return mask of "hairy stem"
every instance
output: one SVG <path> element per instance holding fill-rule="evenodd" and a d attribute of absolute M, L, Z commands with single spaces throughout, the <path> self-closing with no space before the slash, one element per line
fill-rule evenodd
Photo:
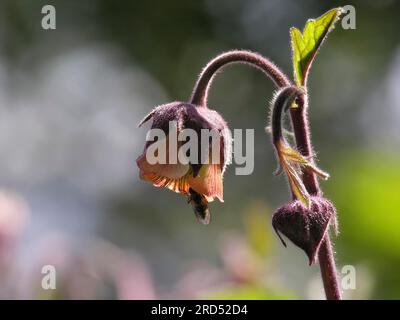
<path fill-rule="evenodd" d="M 274 82 L 277 87 L 289 86 L 291 82 L 282 71 L 269 60 L 259 54 L 253 52 L 242 50 L 232 50 L 234 51 L 229 51 L 218 56 L 209 62 L 203 70 L 198 79 L 192 93 L 191 100 L 192 104 L 207 106 L 208 92 L 214 77 L 222 68 L 230 64 L 237 63 L 243 63 L 252 66 L 261 70 Z"/>
<path fill-rule="evenodd" d="M 342 298 L 340 286 L 338 279 L 337 273 L 332 246 L 330 239 L 329 234 L 327 233 L 321 245 L 318 253 L 318 257 L 320 266 L 321 273 L 327 300 L 341 300 Z"/>
<path fill-rule="evenodd" d="M 268 59 L 256 53 L 242 50 L 234 50 L 221 54 L 208 63 L 200 75 L 193 90 L 190 103 L 198 105 L 207 106 L 207 99 L 210 86 L 215 75 L 224 67 L 230 64 L 237 63 L 244 63 L 261 70 L 274 82 L 277 87 L 283 87 L 290 86 L 291 82 L 283 72 Z M 327 299 L 341 299 L 341 295 L 331 242 L 328 233 L 327 233 L 320 248 L 318 255 L 322 278 Z M 298 108 L 291 108 L 290 114 L 298 151 L 312 162 L 312 151 L 307 113 L 307 93 L 297 100 Z M 307 191 L 312 195 L 322 195 L 316 175 L 310 170 L 304 169 L 302 178 Z"/>
<path fill-rule="evenodd" d="M 282 127 L 281 123 L 282 119 L 282 113 L 288 109 L 295 98 L 297 96 L 303 93 L 301 89 L 296 86 L 288 86 L 283 89 L 277 95 L 275 103 L 273 105 L 271 112 L 271 121 L 272 141 L 275 146 L 278 142 L 285 141 L 284 137 L 282 133 Z"/>
<path fill-rule="evenodd" d="M 329 235 L 327 232 L 318 253 L 318 259 L 319 263 L 326 296 L 327 300 L 338 300 L 342 299 L 340 287 L 335 262 L 333 250 Z M 290 114 L 298 151 L 304 156 L 309 158 L 310 161 L 313 161 L 312 157 L 313 151 L 311 145 L 310 131 L 307 114 L 308 102 L 307 95 L 303 95 L 302 99 L 297 100 L 298 108 L 291 109 Z M 310 195 L 322 195 L 317 178 L 313 172 L 305 168 L 303 171 L 303 182 Z"/>

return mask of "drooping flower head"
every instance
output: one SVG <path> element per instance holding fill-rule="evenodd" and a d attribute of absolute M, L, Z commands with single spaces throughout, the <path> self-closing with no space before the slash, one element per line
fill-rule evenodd
<path fill-rule="evenodd" d="M 310 265 L 316 262 L 316 258 L 323 239 L 328 230 L 330 225 L 333 225 L 335 232 L 338 233 L 337 229 L 336 210 L 332 203 L 327 199 L 319 196 L 311 196 L 309 208 L 305 207 L 303 203 L 299 200 L 295 200 L 279 208 L 273 215 L 272 224 L 274 228 L 281 240 L 284 246 L 287 246 L 280 234 L 281 233 L 299 247 L 304 250 L 308 257 Z"/>
<path fill-rule="evenodd" d="M 151 183 L 157 187 L 164 187 L 178 193 L 186 195 L 192 204 L 197 217 L 203 224 L 209 224 L 210 218 L 208 203 L 217 198 L 223 203 L 223 186 L 222 181 L 224 172 L 231 159 L 231 135 L 226 123 L 220 114 L 206 107 L 183 102 L 173 102 L 156 107 L 140 122 L 139 126 L 150 120 L 153 120 L 147 139 L 143 154 L 136 161 L 140 171 L 140 178 Z"/>

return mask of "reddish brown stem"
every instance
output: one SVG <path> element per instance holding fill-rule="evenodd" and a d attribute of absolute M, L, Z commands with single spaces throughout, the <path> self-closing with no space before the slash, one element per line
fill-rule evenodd
<path fill-rule="evenodd" d="M 256 53 L 242 50 L 235 50 L 221 54 L 208 63 L 200 75 L 194 88 L 191 98 L 191 103 L 199 105 L 207 106 L 207 100 L 209 88 L 215 75 L 225 66 L 234 63 L 244 63 L 260 69 L 274 82 L 277 87 L 291 86 L 291 82 L 283 72 L 268 59 Z M 318 253 L 319 262 L 326 295 L 327 299 L 341 299 L 341 295 L 331 242 L 328 233 L 327 233 Z M 305 95 L 302 100 L 298 101 L 298 108 L 291 110 L 290 114 L 298 150 L 312 162 L 312 151 L 307 114 L 307 95 Z M 313 172 L 305 170 L 303 173 L 303 182 L 308 191 L 312 195 L 322 195 L 317 178 Z"/>
<path fill-rule="evenodd" d="M 203 70 L 198 79 L 193 91 L 191 98 L 191 103 L 193 104 L 207 106 L 208 91 L 214 77 L 222 68 L 230 64 L 237 63 L 243 63 L 259 69 L 265 73 L 276 85 L 278 87 L 283 87 L 292 84 L 286 76 L 278 67 L 269 60 L 261 55 L 250 51 L 240 50 L 232 50 L 234 51 L 229 51 L 218 56 L 209 62 Z"/>
<path fill-rule="evenodd" d="M 318 253 L 318 259 L 319 263 L 326 296 L 327 300 L 340 300 L 342 299 L 332 246 L 329 235 L 327 232 Z M 308 101 L 305 95 L 303 99 L 298 101 L 299 108 L 291 109 L 290 115 L 296 141 L 297 148 L 302 155 L 309 158 L 311 162 L 312 160 L 313 151 L 311 145 L 310 133 L 307 114 Z M 317 178 L 313 172 L 304 169 L 303 174 L 303 182 L 308 191 L 312 195 L 322 195 Z"/>
<path fill-rule="evenodd" d="M 320 247 L 318 255 L 319 262 L 320 266 L 321 273 L 327 300 L 341 300 L 342 298 L 341 291 L 338 279 L 332 246 L 330 239 L 329 234 L 327 233 Z"/>

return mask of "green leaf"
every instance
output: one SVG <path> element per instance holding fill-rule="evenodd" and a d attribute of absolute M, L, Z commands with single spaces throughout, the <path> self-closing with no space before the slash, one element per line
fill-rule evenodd
<path fill-rule="evenodd" d="M 292 50 L 292 56 L 295 80 L 298 86 L 304 86 L 307 81 L 307 77 L 309 69 L 318 51 L 329 32 L 333 29 L 335 24 L 338 20 L 342 12 L 342 8 L 336 8 L 327 12 L 318 18 L 316 19 L 309 19 L 304 28 L 302 33 L 296 28 L 292 27 L 290 30 Z"/>
<path fill-rule="evenodd" d="M 287 157 L 292 152 L 289 150 L 294 150 L 282 143 L 278 143 L 275 145 L 277 152 L 280 166 L 286 174 L 292 191 L 295 196 L 299 200 L 308 208 L 310 204 L 310 196 L 301 179 L 297 171 L 295 166 L 291 160 Z"/>

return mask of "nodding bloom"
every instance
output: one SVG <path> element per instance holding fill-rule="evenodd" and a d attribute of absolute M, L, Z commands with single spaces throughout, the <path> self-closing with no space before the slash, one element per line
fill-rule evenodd
<path fill-rule="evenodd" d="M 191 204 L 199 221 L 207 225 L 210 221 L 210 215 L 207 204 L 217 198 L 223 203 L 223 175 L 227 166 L 231 160 L 231 146 L 232 140 L 230 132 L 225 121 L 219 113 L 204 106 L 181 102 L 173 102 L 156 107 L 140 122 L 139 127 L 152 118 L 153 122 L 150 131 L 164 133 L 155 141 L 149 141 L 149 134 L 143 153 L 136 161 L 140 171 L 140 178 L 151 183 L 156 187 L 163 187 L 186 196 Z M 158 161 L 154 161 L 152 157 L 156 157 Z"/>
<path fill-rule="evenodd" d="M 336 233 L 337 231 L 336 209 L 330 201 L 325 198 L 318 196 L 310 196 L 310 207 L 306 208 L 300 200 L 295 200 L 279 208 L 273 215 L 272 224 L 274 228 L 281 240 L 284 246 L 287 246 L 280 234 L 281 233 L 289 239 L 296 245 L 305 251 L 309 259 L 309 265 L 315 263 L 318 252 L 322 242 L 331 224 L 332 224 Z"/>

